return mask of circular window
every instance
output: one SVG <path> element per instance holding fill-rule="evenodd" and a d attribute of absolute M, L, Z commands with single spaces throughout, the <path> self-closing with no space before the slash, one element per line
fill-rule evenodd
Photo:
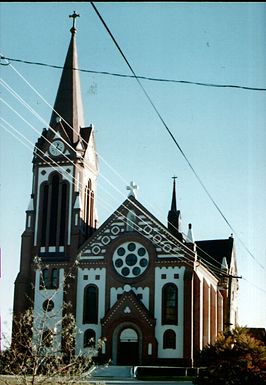
<path fill-rule="evenodd" d="M 50 299 L 48 299 L 44 301 L 42 307 L 43 305 L 43 310 L 48 312 L 52 310 L 54 307 L 54 302 Z"/>
<path fill-rule="evenodd" d="M 146 248 L 142 245 L 136 242 L 125 242 L 116 249 L 113 255 L 113 265 L 115 269 L 121 276 L 129 278 L 133 278 L 138 276 L 143 273 L 146 269 L 148 265 L 149 261 L 149 256 Z"/>
<path fill-rule="evenodd" d="M 128 248 L 129 251 L 133 251 L 137 248 L 136 247 L 135 243 L 129 243 Z"/>
<path fill-rule="evenodd" d="M 137 256 L 134 254 L 129 254 L 128 256 L 127 254 L 125 261 L 126 259 L 126 263 L 128 266 L 132 266 L 136 264 L 138 260 Z"/>
<path fill-rule="evenodd" d="M 119 256 L 123 256 L 125 253 L 126 252 L 124 248 L 123 247 L 119 247 L 118 251 L 117 249 L 117 253 Z"/>

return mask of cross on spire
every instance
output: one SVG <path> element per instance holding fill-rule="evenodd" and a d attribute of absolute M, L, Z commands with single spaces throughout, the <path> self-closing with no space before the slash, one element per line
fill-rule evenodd
<path fill-rule="evenodd" d="M 69 15 L 69 18 L 73 18 L 73 24 L 72 29 L 75 30 L 76 28 L 76 18 L 81 16 L 78 14 L 77 15 L 75 11 L 74 10 L 72 15 Z"/>
<path fill-rule="evenodd" d="M 130 190 L 129 197 L 132 196 L 135 198 L 136 198 L 136 194 L 135 189 L 136 191 L 139 187 L 132 181 L 131 181 L 129 186 L 127 186 L 127 190 Z"/>

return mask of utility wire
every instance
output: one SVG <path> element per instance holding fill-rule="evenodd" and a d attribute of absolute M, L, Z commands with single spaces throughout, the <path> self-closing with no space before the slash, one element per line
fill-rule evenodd
<path fill-rule="evenodd" d="M 174 242 L 167 238 L 165 238 L 169 244 L 170 243 L 173 248 L 178 247 L 182 247 L 180 254 L 176 254 L 176 257 L 184 259 L 188 261 L 188 263 L 192 263 L 191 256 L 191 250 L 177 239 L 175 239 L 180 246 L 176 245 Z M 13 90 L 3 81 L 3 86 L 19 101 L 24 105 L 24 107 L 28 108 L 32 114 L 42 121 L 44 120 Z M 7 106 L 35 131 L 38 131 L 25 119 L 14 109 L 6 102 L 2 99 L 1 99 L 3 103 Z M 50 164 L 48 161 L 49 159 L 52 163 L 51 167 L 56 169 L 53 164 L 57 165 L 61 170 L 62 168 L 58 163 L 49 157 L 45 159 L 40 155 L 38 155 L 45 163 Z M 134 206 L 144 213 L 146 216 L 158 226 L 161 227 L 158 221 L 155 222 L 152 217 L 146 214 L 136 203 L 132 202 Z M 128 218 L 126 217 L 120 212 L 119 215 L 122 216 L 124 222 L 128 221 Z M 74 165 L 75 165 L 73 161 L 65 155 L 61 154 L 68 160 Z M 9 124 L 3 119 L 1 118 L 4 122 L 10 126 L 13 130 L 17 132 L 17 130 Z M 164 233 L 172 236 L 167 229 L 163 229 Z M 158 235 L 161 237 L 165 237 L 166 236 L 156 230 Z M 109 181 L 107 180 L 110 185 L 118 191 L 116 187 Z M 75 179 L 79 183 L 75 177 L 71 177 L 74 183 Z M 45 139 L 49 144 L 53 144 L 46 138 Z M 40 150 L 39 151 L 45 156 L 48 156 Z M 127 208 L 123 203 L 121 207 Z M 20 135 L 29 142 L 21 133 Z M 85 162 L 85 166 L 89 168 L 86 163 Z M 108 195 L 112 196 L 111 195 L 108 191 Z M 142 236 L 143 234 L 142 230 L 141 232 Z M 184 249 L 188 249 L 188 253 L 186 250 Z M 189 254 L 189 257 L 185 256 Z M 50 127 L 53 131 L 55 130 Z M 65 171 L 63 168 L 63 172 Z M 173 255 L 176 253 L 172 253 Z"/>
<path fill-rule="evenodd" d="M 37 116 L 42 122 L 46 123 L 28 104 L 24 101 L 23 100 L 14 90 L 10 89 L 10 88 L 3 80 L 3 85 L 21 102 L 35 115 L 33 116 Z M 216 267 L 211 263 L 207 261 L 205 261 L 209 266 L 210 268 L 215 269 L 216 269 L 216 274 L 217 272 L 221 273 L 221 268 L 217 267 Z M 31 88 L 36 92 L 38 92 L 23 78 L 25 77 L 22 77 Z M 17 70 L 11 65 L 11 66 L 19 76 L 21 76 Z M 217 263 L 217 262 L 214 258 L 210 256 L 207 253 L 203 252 L 207 255 Z M 73 128 L 68 124 L 68 125 L 73 131 Z M 50 107 L 53 111 L 53 107 L 51 106 Z M 63 153 L 64 157 L 69 158 L 67 157 L 66 157 Z M 109 183 L 113 186 L 110 181 Z M 183 247 L 185 246 L 182 243 Z M 62 116 L 61 118 L 64 120 Z M 28 124 L 31 126 L 29 123 Z M 33 127 L 32 128 L 35 130 Z M 51 129 L 54 131 L 52 128 Z"/>
<path fill-rule="evenodd" d="M 26 108 L 36 117 L 45 124 L 47 124 L 45 120 L 21 97 L 3 80 L 1 80 L 3 86 Z M 3 100 L 1 101 L 5 104 L 24 121 L 37 133 L 39 132 L 26 120 L 15 110 Z M 210 261 L 204 260 L 205 264 L 208 264 L 213 271 L 214 269 L 220 274 L 224 274 L 221 269 L 221 267 L 214 266 Z M 207 256 L 219 265 L 218 261 L 197 246 L 197 249 L 200 250 Z M 110 186 L 119 192 L 119 191 L 106 177 L 102 176 L 104 180 L 106 180 Z M 183 243 L 177 240 L 180 245 L 184 248 L 188 249 L 189 254 L 191 251 Z M 74 165 L 73 161 L 66 155 L 62 153 L 63 156 Z M 85 167 L 92 171 L 88 165 L 83 157 L 82 157 Z M 140 211 L 146 214 L 140 207 L 132 202 Z M 48 156 L 49 160 L 51 160 L 53 164 L 57 164 L 57 162 L 53 160 Z M 65 121 L 70 128 L 74 131 L 73 127 Z M 51 127 L 49 127 L 55 134 L 57 132 Z M 49 144 L 53 143 L 44 137 Z M 147 217 L 155 223 L 156 223 L 150 216 Z M 69 144 L 64 140 L 65 143 L 69 146 Z M 55 110 L 51 107 L 53 111 L 54 111 L 58 114 Z M 84 141 L 87 146 L 88 142 Z M 161 235 L 161 233 L 157 232 L 158 235 Z M 108 195 L 112 196 L 111 195 L 108 191 Z M 160 226 L 157 222 L 157 227 Z M 168 235 L 171 235 L 167 230 Z M 16 129 L 12 127 L 13 131 Z M 60 116 L 63 121 L 63 117 Z M 35 89 L 31 86 L 33 90 Z M 73 147 L 70 146 L 73 150 Z M 47 163 L 47 160 L 44 162 Z M 77 178 L 73 178 L 74 180 Z"/>
<path fill-rule="evenodd" d="M 132 67 L 123 52 L 115 38 L 107 25 L 97 9 L 93 2 L 90 2 L 97 15 L 107 31 L 124 60 L 129 68 L 134 77 L 138 83 L 149 102 L 153 108 L 159 119 L 163 125 L 173 141 L 181 154 L 187 163 L 189 167 L 200 184 L 217 210 L 220 214 L 226 223 L 236 236 L 244 248 L 247 252 L 252 258 L 252 259 L 256 261 L 261 268 L 264 269 L 264 267 L 254 256 L 250 251 L 242 240 L 238 235 L 234 228 L 229 221 L 225 216 L 220 208 L 210 193 L 194 168 L 186 155 L 179 144 L 168 126 L 154 103 L 146 90 L 140 81 Z"/>
<path fill-rule="evenodd" d="M 46 124 L 45 120 L 32 108 L 28 104 L 25 100 L 16 93 L 5 81 L 1 80 L 2 84 L 19 102 L 23 104 L 23 106 L 27 108 L 33 115 Z M 201 261 L 204 265 L 210 265 L 205 267 L 209 268 L 216 271 L 214 272 L 219 275 L 225 275 L 221 268 L 215 266 L 207 260 Z M 3 100 L 1 101 L 5 104 L 31 127 L 34 131 L 38 132 L 35 128 L 16 111 L 9 105 Z M 183 249 L 188 249 L 188 254 L 190 258 L 191 250 L 187 248 L 188 247 L 178 240 L 177 241 L 182 247 L 183 251 L 186 255 L 186 251 Z M 153 218 L 148 215 L 148 218 L 155 224 L 160 227 L 160 225 L 157 221 L 155 222 Z M 103 177 L 114 189 L 118 191 L 116 187 L 109 181 L 104 177 Z M 61 170 L 61 166 L 57 164 L 57 162 L 53 160 L 48 156 L 48 158 L 52 163 L 58 165 Z M 64 154 L 61 154 L 74 165 L 73 161 Z M 139 206 L 132 202 L 140 211 L 147 215 Z M 218 263 L 215 259 L 202 250 L 208 257 Z M 164 239 L 171 243 L 173 247 L 177 246 L 167 238 Z M 13 130 L 17 131 L 16 129 L 6 122 L 4 123 L 8 124 Z M 32 86 L 27 82 L 28 85 L 36 92 L 33 86 Z M 165 229 L 162 230 L 170 235 L 169 231 Z M 191 260 L 183 255 L 184 258 L 190 262 Z M 85 167 L 90 168 L 86 163 L 84 158 Z M 15 68 L 11 65 L 12 68 L 21 76 Z M 72 127 L 65 121 L 70 128 L 74 131 L 73 127 Z M 49 144 L 53 144 L 46 138 L 45 139 Z M 162 234 L 157 231 L 157 236 Z M 55 133 L 54 129 L 50 127 L 50 129 Z M 72 177 L 73 179 L 73 184 L 76 179 Z M 177 257 L 180 257 L 180 254 L 177 254 Z M 50 108 L 57 113 L 52 107 Z M 48 162 L 41 157 L 46 163 Z M 125 218 L 124 222 L 129 219 Z M 110 192 L 107 194 L 111 196 Z M 126 208 L 124 204 L 121 205 Z M 64 121 L 63 117 L 60 118 Z M 86 141 L 84 142 L 88 145 Z M 22 78 L 26 81 L 26 79 Z M 199 247 L 196 248 L 200 249 Z"/>
<path fill-rule="evenodd" d="M 29 106 L 23 98 L 21 98 L 6 82 L 2 81 L 4 87 L 19 101 L 28 109 L 29 109 L 31 113 L 39 119 L 45 122 L 36 111 Z M 221 270 L 223 269 L 216 267 L 211 263 L 207 261 L 202 258 L 200 264 L 206 267 L 209 271 L 209 269 L 213 270 L 214 274 L 221 276 L 227 276 L 229 275 Z M 181 253 L 176 255 L 177 257 L 188 261 L 188 264 L 192 263 L 191 257 L 191 249 L 187 250 L 190 252 L 189 255 L 184 249 L 187 249 L 187 246 L 183 244 L 178 239 L 177 242 L 181 245 L 183 249 Z M 30 141 L 26 139 L 24 135 L 20 134 L 16 129 L 3 119 L 2 120 L 8 125 L 28 142 L 31 143 Z M 125 223 L 130 219 L 126 218 L 121 212 L 119 214 L 123 222 Z M 53 160 L 48 156 L 48 158 L 53 164 L 58 165 L 60 169 L 62 168 L 57 162 Z M 176 244 L 172 242 L 169 238 L 166 238 L 167 242 L 169 242 L 175 249 Z M 20 116 L 35 132 L 36 130 L 30 123 Z M 208 257 L 212 259 L 217 263 L 217 261 L 212 257 L 205 252 L 204 252 Z M 44 162 L 49 164 L 46 159 L 39 155 Z M 138 207 L 142 213 L 144 213 L 141 208 L 137 205 L 134 206 Z M 64 157 L 68 159 L 71 163 L 73 163 L 68 157 L 64 155 Z M 149 215 L 148 218 L 152 220 L 155 224 L 154 220 Z M 22 144 L 24 144 L 19 137 L 18 139 Z M 51 144 L 51 143 L 46 137 L 46 141 Z M 75 177 L 72 177 L 73 181 L 71 182 L 74 183 Z M 162 233 L 157 232 L 157 235 L 162 235 Z M 164 228 L 164 232 L 168 233 L 168 231 Z M 50 166 L 55 169 L 57 169 L 52 165 Z M 73 131 L 74 129 L 68 124 Z M 18 114 L 13 108 L 12 110 Z M 43 155 L 47 155 L 41 151 Z M 156 224 L 160 226 L 156 220 Z M 76 182 L 80 184 L 79 180 Z M 121 205 L 126 208 L 124 204 Z M 3 99 L 2 101 L 7 104 Z M 172 255 L 176 254 L 173 252 Z M 27 145 L 25 146 L 30 148 Z M 187 258 L 186 253 L 188 256 Z M 142 235 L 142 230 L 141 233 Z"/>
<path fill-rule="evenodd" d="M 138 75 L 134 76 L 135 75 L 129 75 L 120 73 L 116 73 L 107 71 L 98 71 L 94 70 L 82 69 L 70 67 L 66 67 L 55 65 L 39 62 L 29 61 L 21 59 L 12 58 L 1 55 L 1 60 L 6 60 L 10 62 L 17 62 L 21 63 L 26 64 L 41 66 L 58 69 L 65 69 L 78 71 L 80 72 L 96 74 L 112 76 L 124 78 L 134 78 L 156 82 L 161 82 L 174 83 L 194 85 L 200 86 L 222 88 L 230 88 L 246 90 L 255 91 L 266 91 L 266 88 L 251 87 L 229 84 L 217 84 L 213 83 L 197 82 L 185 80 L 170 79 L 162 78 L 158 78 Z M 0 64 L 8 67 L 9 63 L 0 63 Z"/>

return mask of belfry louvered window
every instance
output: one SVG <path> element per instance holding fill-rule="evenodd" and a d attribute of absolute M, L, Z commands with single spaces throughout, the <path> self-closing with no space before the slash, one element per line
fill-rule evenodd
<path fill-rule="evenodd" d="M 52 246 L 56 249 L 53 251 L 58 251 L 58 248 L 65 245 L 67 237 L 68 206 L 69 194 L 69 186 L 68 182 L 63 180 L 62 176 L 58 173 L 52 173 L 49 178 L 48 182 L 44 182 L 41 186 L 40 193 L 40 204 L 39 215 L 40 217 L 39 222 L 40 230 L 39 232 L 40 246 L 47 248 Z"/>
<path fill-rule="evenodd" d="M 87 238 L 91 233 L 92 229 L 95 227 L 93 221 L 94 223 L 94 193 L 92 190 L 92 183 L 90 179 L 89 179 L 88 183 L 85 189 L 84 209 L 84 216 L 85 234 Z"/>

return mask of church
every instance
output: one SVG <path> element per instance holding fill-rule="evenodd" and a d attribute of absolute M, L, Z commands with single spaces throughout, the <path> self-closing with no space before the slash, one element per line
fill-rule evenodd
<path fill-rule="evenodd" d="M 235 245 L 234 238 L 194 241 L 191 224 L 186 235 L 181 232 L 181 214 L 176 202 L 176 186 L 174 177 L 172 196 L 164 198 L 169 201 L 169 211 L 166 215 L 166 225 L 162 223 L 138 201 L 134 181 L 128 187 L 128 196 L 99 227 L 96 214 L 98 163 L 93 125 L 87 126 L 84 121 L 81 87 L 79 77 L 75 19 L 78 15 L 74 14 L 70 41 L 52 113 L 49 127 L 44 129 L 33 150 L 33 173 L 32 192 L 26 212 L 26 225 L 22 236 L 20 269 L 15 282 L 14 305 L 14 316 L 18 316 L 33 306 L 35 330 L 41 331 L 32 338 L 40 338 L 49 332 L 52 337 L 44 347 L 50 353 L 61 350 L 64 304 L 69 304 L 77 326 L 75 349 L 77 355 L 87 355 L 96 350 L 98 339 L 105 339 L 99 353 L 103 361 L 110 361 L 115 365 L 159 365 L 192 366 L 198 351 L 207 344 L 214 342 L 218 333 L 228 327 L 234 327 L 237 322 L 237 293 L 238 289 Z"/>

